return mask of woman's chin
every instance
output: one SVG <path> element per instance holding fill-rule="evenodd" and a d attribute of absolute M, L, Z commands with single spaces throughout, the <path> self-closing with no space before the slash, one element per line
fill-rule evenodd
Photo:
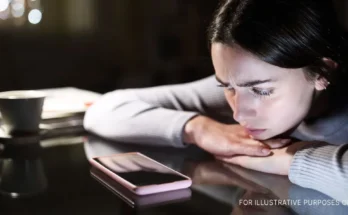
<path fill-rule="evenodd" d="M 257 137 L 254 137 L 254 139 L 260 140 L 277 139 L 285 139 L 289 138 L 291 134 L 294 131 L 290 130 L 279 133 L 280 132 L 273 133 L 270 129 L 269 132 L 263 134 Z"/>
<path fill-rule="evenodd" d="M 268 134 L 264 133 L 266 134 L 252 135 L 253 137 L 253 139 L 262 141 L 263 140 L 271 139 L 272 137 L 273 136 Z"/>
<path fill-rule="evenodd" d="M 268 129 L 266 132 L 256 135 L 253 136 L 254 139 L 262 141 L 263 140 L 273 139 L 282 138 L 288 138 L 289 136 L 288 134 L 284 133 L 277 133 L 275 134 L 271 131 L 273 130 Z"/>

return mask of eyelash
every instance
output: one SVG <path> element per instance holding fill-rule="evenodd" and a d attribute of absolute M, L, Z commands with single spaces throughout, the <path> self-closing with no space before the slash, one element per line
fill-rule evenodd
<path fill-rule="evenodd" d="M 255 88 L 253 88 L 251 89 L 254 95 L 260 97 L 265 97 L 270 96 L 273 92 L 273 90 L 262 90 Z"/>
<path fill-rule="evenodd" d="M 225 88 L 230 91 L 234 90 L 234 88 L 232 87 L 227 86 L 222 84 L 218 84 L 217 87 Z"/>
<path fill-rule="evenodd" d="M 273 93 L 273 89 L 269 90 L 261 90 L 257 88 L 251 88 L 252 93 L 256 96 L 259 97 L 265 97 L 269 96 Z M 220 84 L 216 86 L 220 87 L 225 88 L 231 91 L 232 90 L 234 90 L 234 88 L 231 88 L 227 86 Z"/>

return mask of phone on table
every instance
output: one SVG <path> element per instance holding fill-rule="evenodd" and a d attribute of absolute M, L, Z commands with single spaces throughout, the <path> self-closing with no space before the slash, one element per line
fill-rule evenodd
<path fill-rule="evenodd" d="M 90 171 L 91 175 L 94 179 L 105 187 L 126 203 L 133 208 L 139 209 L 157 206 L 161 205 L 177 203 L 186 201 L 191 199 L 191 190 L 188 188 L 177 190 L 165 192 L 157 193 L 146 195 L 137 195 L 126 188 L 98 169 L 93 166 Z"/>
<path fill-rule="evenodd" d="M 130 153 L 125 153 L 108 156 L 95 157 L 90 160 L 90 163 L 95 167 L 132 192 L 138 195 L 145 195 L 187 188 L 191 186 L 192 182 L 190 178 L 138 152 L 132 152 Z"/>

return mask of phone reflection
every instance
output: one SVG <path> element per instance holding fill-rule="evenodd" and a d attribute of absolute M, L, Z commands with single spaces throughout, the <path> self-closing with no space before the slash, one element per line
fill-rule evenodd
<path fill-rule="evenodd" d="M 122 200 L 126 203 L 131 207 L 135 209 L 140 209 L 176 203 L 187 201 L 191 199 L 191 191 L 189 188 L 178 190 L 172 191 L 153 194 L 141 196 L 133 193 L 127 189 L 111 178 L 101 171 L 92 166 L 90 172 L 92 177 L 101 184 L 108 189 L 114 193 L 118 198 Z"/>
<path fill-rule="evenodd" d="M 43 192 L 47 187 L 47 179 L 44 170 L 42 162 L 40 158 L 41 151 L 42 149 L 39 141 L 32 142 L 23 144 L 6 144 L 5 149 L 1 156 L 0 161 L 0 194 L 7 197 L 14 198 L 26 197 L 36 195 Z"/>

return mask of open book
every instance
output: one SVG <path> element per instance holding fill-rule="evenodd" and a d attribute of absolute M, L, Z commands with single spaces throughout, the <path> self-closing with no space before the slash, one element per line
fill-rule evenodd
<path fill-rule="evenodd" d="M 66 87 L 64 88 L 56 88 L 39 90 L 46 93 L 46 96 L 43 109 L 42 118 L 43 120 L 64 117 L 73 115 L 85 112 L 90 105 L 94 103 L 98 99 L 102 96 L 98 93 L 71 87 Z"/>
<path fill-rule="evenodd" d="M 83 118 L 84 114 L 88 107 L 101 97 L 101 94 L 93 92 L 72 87 L 67 87 L 63 88 L 56 88 L 39 90 L 46 93 L 46 97 L 44 103 L 42 117 L 42 123 L 40 124 L 40 128 L 45 130 L 75 128 L 82 129 Z"/>

